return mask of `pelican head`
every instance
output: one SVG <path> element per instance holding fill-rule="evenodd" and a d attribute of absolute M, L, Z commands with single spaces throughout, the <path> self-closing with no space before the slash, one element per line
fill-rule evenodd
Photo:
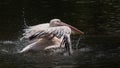
<path fill-rule="evenodd" d="M 70 25 L 63 22 L 59 19 L 53 19 L 51 20 L 50 21 L 50 27 L 52 27 L 63 26 L 67 26 L 71 28 L 71 30 L 75 32 L 76 33 L 80 34 L 84 34 L 85 33 L 76 28 Z"/>
<path fill-rule="evenodd" d="M 63 23 L 62 22 L 60 19 L 54 19 L 50 20 L 50 26 L 53 27 L 60 26 L 61 24 L 61 27 Z"/>

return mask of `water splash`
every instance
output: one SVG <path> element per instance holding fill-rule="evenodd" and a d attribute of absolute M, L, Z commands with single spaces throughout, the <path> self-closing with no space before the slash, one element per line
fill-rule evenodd
<path fill-rule="evenodd" d="M 16 41 L 8 40 L 0 40 L 0 53 L 3 53 L 12 54 L 16 53 L 21 50 L 24 46 L 28 44 L 26 41 L 14 40 Z"/>
<path fill-rule="evenodd" d="M 22 13 L 24 25 L 25 28 L 28 27 L 26 20 L 25 12 L 25 8 L 22 8 Z"/>
<path fill-rule="evenodd" d="M 4 40 L 6 41 L 0 41 L 0 44 L 14 44 L 14 42 L 9 40 Z"/>
<path fill-rule="evenodd" d="M 79 49 L 78 48 L 80 41 L 82 38 L 80 35 L 78 39 L 76 42 L 75 49 Z"/>

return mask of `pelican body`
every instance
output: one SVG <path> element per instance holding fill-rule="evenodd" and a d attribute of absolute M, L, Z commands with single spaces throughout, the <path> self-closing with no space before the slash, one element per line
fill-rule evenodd
<path fill-rule="evenodd" d="M 23 37 L 21 39 L 25 38 L 29 40 L 29 41 L 32 43 L 28 45 L 19 52 L 21 53 L 26 52 L 30 50 L 38 51 L 43 50 L 53 49 L 60 48 L 65 48 L 66 52 L 68 52 L 69 55 L 73 53 L 72 48 L 70 36 L 72 32 L 73 33 L 83 34 L 85 33 L 72 26 L 62 22 L 60 19 L 53 19 L 48 23 L 40 24 L 28 27 L 29 28 L 24 29 Z"/>

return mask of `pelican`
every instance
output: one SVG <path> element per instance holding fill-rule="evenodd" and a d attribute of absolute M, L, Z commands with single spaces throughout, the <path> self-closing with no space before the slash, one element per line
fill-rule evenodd
<path fill-rule="evenodd" d="M 66 52 L 68 52 L 68 54 L 72 54 L 73 53 L 72 48 L 71 41 L 70 37 L 71 33 L 83 34 L 85 33 L 72 26 L 63 22 L 59 19 L 51 19 L 49 23 L 45 23 L 32 26 L 27 27 L 29 28 L 24 29 L 23 37 L 20 39 L 24 39 L 24 38 L 29 40 L 29 41 L 32 43 L 28 45 L 19 52 L 21 53 L 26 52 L 32 50 L 36 51 L 43 50 L 53 49 L 60 48 L 65 48 Z"/>

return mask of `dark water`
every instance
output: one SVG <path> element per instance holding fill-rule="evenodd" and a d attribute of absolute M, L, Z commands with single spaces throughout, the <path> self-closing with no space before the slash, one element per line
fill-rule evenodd
<path fill-rule="evenodd" d="M 118 0 L 89 0 L 55 0 L 51 1 L 47 0 L 34 0 L 36 1 L 30 0 L 22 0 L 18 1 L 12 0 L 3 0 L 5 1 L 0 1 L 0 68 L 103 68 L 120 68 L 120 35 L 120 12 L 119 14 L 120 8 L 120 1 Z M 49 20 L 54 18 L 58 18 L 76 27 L 80 29 L 86 33 L 80 40 L 78 45 L 76 46 L 78 39 L 79 36 L 76 36 L 72 37 L 72 42 L 74 50 L 74 54 L 71 56 L 58 55 L 58 54 L 51 55 L 43 53 L 34 53 L 18 54 L 17 52 L 22 49 L 22 48 L 28 44 L 26 41 L 19 41 L 19 39 L 22 35 L 22 30 L 25 26 L 26 24 L 29 25 L 33 25 L 46 22 L 49 22 Z"/>
<path fill-rule="evenodd" d="M 80 41 L 79 44 L 76 50 L 75 44 L 77 40 L 78 39 L 72 38 L 75 40 L 72 40 L 74 51 L 73 55 L 69 56 L 65 56 L 61 54 L 53 54 L 51 55 L 44 52 L 42 53 L 32 53 L 18 54 L 17 52 L 23 48 L 23 47 L 28 44 L 25 41 L 21 42 L 18 40 L 13 41 L 9 40 L 6 40 L 0 41 L 0 68 L 80 68 L 78 67 L 85 68 L 102 68 L 100 67 L 109 68 L 119 68 L 120 62 L 120 53 L 119 38 L 115 37 L 86 37 L 85 39 Z M 113 38 L 114 38 L 114 40 L 110 39 Z"/>

